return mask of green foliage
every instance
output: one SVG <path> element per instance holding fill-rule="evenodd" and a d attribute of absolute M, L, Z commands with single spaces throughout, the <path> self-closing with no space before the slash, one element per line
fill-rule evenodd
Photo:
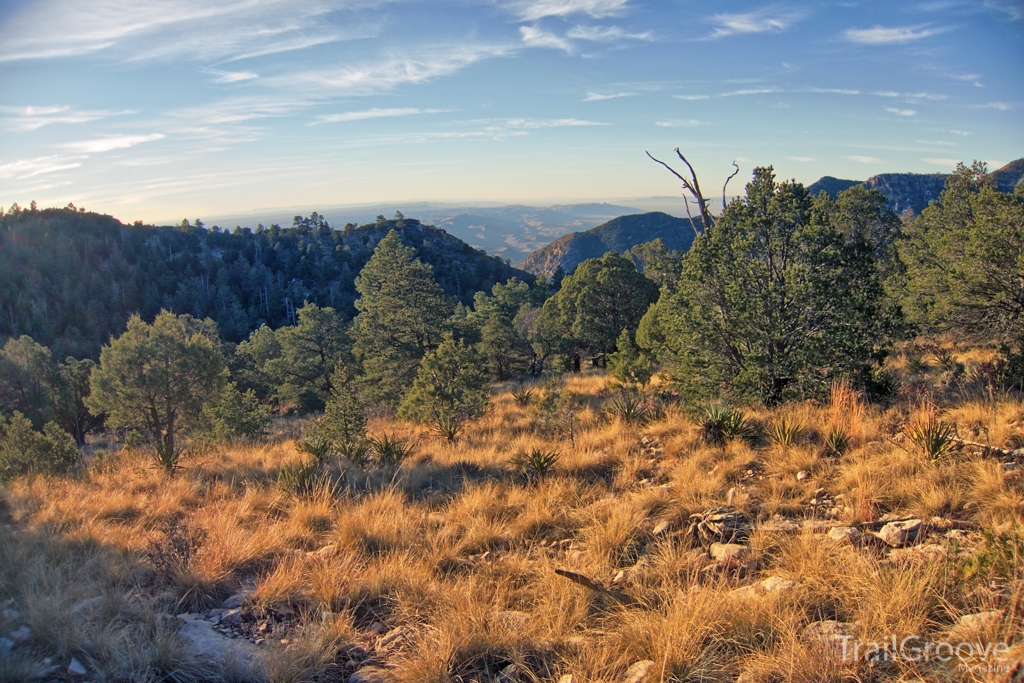
<path fill-rule="evenodd" d="M 634 425 L 646 424 L 651 418 L 648 396 L 639 392 L 623 390 L 606 401 L 602 408 L 605 412 L 627 424 Z"/>
<path fill-rule="evenodd" d="M 430 424 L 443 431 L 443 436 L 450 442 L 455 440 L 463 423 L 482 414 L 485 410 L 488 396 L 488 384 L 486 374 L 482 368 L 479 354 L 460 339 L 457 343 L 450 333 L 446 333 L 443 340 L 436 350 L 427 354 L 421 364 L 414 384 L 400 407 L 399 413 L 401 417 Z"/>
<path fill-rule="evenodd" d="M 560 454 L 555 450 L 547 451 L 538 448 L 534 448 L 529 451 L 520 450 L 514 457 L 512 462 L 515 467 L 531 478 L 544 478 L 549 474 L 560 459 Z"/>
<path fill-rule="evenodd" d="M 583 407 L 582 398 L 575 392 L 563 390 L 557 380 L 550 380 L 545 388 L 544 395 L 537 404 L 535 409 L 542 430 L 553 436 L 557 436 L 566 440 L 575 448 L 575 438 L 579 429 L 579 414 Z"/>
<path fill-rule="evenodd" d="M 92 360 L 69 357 L 56 365 L 50 386 L 50 395 L 54 422 L 70 434 L 79 446 L 84 445 L 88 434 L 102 426 L 104 416 L 91 413 L 87 407 L 86 402 L 91 391 L 91 375 L 96 366 Z"/>
<path fill-rule="evenodd" d="M 371 404 L 380 402 L 395 407 L 416 378 L 420 360 L 440 343 L 444 325 L 453 308 L 453 303 L 433 279 L 431 267 L 413 259 L 416 251 L 403 245 L 397 232 L 392 230 L 377 246 L 372 257 L 356 279 L 356 287 L 361 296 L 355 305 L 358 310 L 351 333 L 354 343 L 353 351 L 362 366 L 361 382 L 365 399 Z"/>
<path fill-rule="evenodd" d="M 207 404 L 203 410 L 203 418 L 210 435 L 220 439 L 236 437 L 255 439 L 265 435 L 270 424 L 271 410 L 260 402 L 254 391 L 250 388 L 243 393 L 233 384 L 227 384 L 217 399 Z"/>
<path fill-rule="evenodd" d="M 994 340 L 1011 345 L 1019 352 L 1024 344 L 1024 300 L 1020 284 L 1024 279 L 1024 195 L 1000 193 L 985 180 L 986 166 L 977 160 L 970 168 L 960 164 L 949 178 L 939 199 L 924 210 L 909 228 L 901 254 L 907 265 L 907 285 L 905 305 L 916 321 L 933 329 L 953 329 L 964 337 L 986 341 Z"/>
<path fill-rule="evenodd" d="M 318 424 L 314 424 L 313 428 L 307 430 L 302 439 L 295 443 L 295 448 L 297 452 L 310 456 L 315 465 L 322 468 L 333 458 L 337 455 L 337 449 L 333 441 Z"/>
<path fill-rule="evenodd" d="M 474 299 L 474 310 L 468 317 L 468 322 L 478 328 L 479 343 L 477 347 L 493 379 L 499 382 L 529 372 L 536 358 L 529 340 L 515 323 L 519 311 L 531 304 L 532 292 L 526 283 L 513 278 L 504 284 L 495 284 L 490 297 L 479 291 Z"/>
<path fill-rule="evenodd" d="M 633 246 L 624 254 L 639 263 L 639 268 L 645 277 L 652 281 L 659 287 L 667 285 L 672 287 L 677 283 L 680 276 L 682 256 L 684 252 L 666 247 L 662 239 L 658 238 L 653 241 Z"/>
<path fill-rule="evenodd" d="M 414 452 L 414 444 L 403 439 L 394 434 L 384 433 L 379 436 L 370 438 L 369 443 L 375 455 L 380 461 L 392 464 L 400 464 Z"/>
<path fill-rule="evenodd" d="M 982 529 L 982 545 L 976 552 L 967 554 L 961 568 L 962 580 L 979 580 L 989 581 L 993 579 L 1019 581 L 1022 573 L 1021 569 L 1024 564 L 1024 537 L 1018 524 L 1014 524 L 1011 529 L 999 530 L 988 527 Z"/>
<path fill-rule="evenodd" d="M 619 336 L 616 343 L 616 351 L 608 357 L 608 366 L 611 373 L 619 382 L 629 385 L 636 385 L 642 388 L 648 384 L 654 372 L 654 360 L 649 353 L 637 346 L 634 341 L 634 333 L 624 329 Z"/>
<path fill-rule="evenodd" d="M 297 324 L 280 328 L 273 333 L 280 354 L 267 360 L 263 369 L 272 379 L 277 389 L 277 394 L 282 403 L 295 405 L 301 414 L 322 409 L 330 395 L 332 387 L 331 376 L 337 363 L 345 357 L 349 343 L 345 330 L 344 321 L 333 308 L 319 306 L 306 302 L 297 312 Z"/>
<path fill-rule="evenodd" d="M 712 397 L 725 393 L 774 405 L 787 398 L 824 393 L 835 375 L 857 375 L 877 359 L 897 330 L 898 311 L 887 304 L 870 231 L 871 219 L 858 224 L 848 213 L 853 210 L 823 194 L 812 200 L 801 184 L 776 182 L 772 168 L 757 168 L 744 197 L 731 203 L 715 225 L 698 238 L 683 260 L 682 275 L 676 287 L 665 291 L 637 338 L 670 366 L 674 378 L 686 395 Z"/>
<path fill-rule="evenodd" d="M 708 445 L 723 448 L 727 441 L 737 438 L 750 438 L 754 433 L 754 428 L 742 412 L 731 407 L 718 404 L 705 406 L 699 421 L 701 439 Z"/>
<path fill-rule="evenodd" d="M 533 400 L 535 390 L 532 388 L 521 383 L 513 388 L 510 393 L 518 405 L 524 407 L 528 406 Z"/>
<path fill-rule="evenodd" d="M 201 413 L 206 405 L 220 395 L 226 383 L 227 370 L 215 324 L 211 321 L 200 321 L 186 315 L 177 316 L 164 310 L 150 326 L 135 315 L 129 320 L 127 331 L 102 349 L 100 365 L 91 374 L 91 393 L 88 400 L 90 411 L 107 413 L 107 425 L 112 428 L 137 428 L 145 431 L 154 444 L 159 462 L 170 473 L 175 469 L 181 452 L 177 436 L 199 426 Z"/>
<path fill-rule="evenodd" d="M 590 259 L 580 264 L 572 274 L 564 279 L 560 290 L 544 304 L 541 314 L 543 325 L 549 330 L 548 335 L 560 340 L 561 352 L 576 358 L 581 354 L 602 356 L 615 350 L 617 341 L 623 329 L 634 329 L 649 307 L 658 297 L 658 286 L 640 274 L 630 258 L 610 251 L 599 259 Z M 574 370 L 579 363 L 574 360 Z"/>
<path fill-rule="evenodd" d="M 955 424 L 942 421 L 934 412 L 930 412 L 924 420 L 908 426 L 906 432 L 906 437 L 922 454 L 932 462 L 938 461 L 950 452 L 956 445 L 957 428 Z"/>
<path fill-rule="evenodd" d="M 80 465 L 80 456 L 74 439 L 66 432 L 52 422 L 47 423 L 41 432 L 34 430 L 29 420 L 16 411 L 9 419 L 0 414 L 0 480 L 26 474 L 44 474 L 53 475 L 66 473 L 74 470 Z"/>
<path fill-rule="evenodd" d="M 803 433 L 804 426 L 801 422 L 783 417 L 770 424 L 768 431 L 768 435 L 771 441 L 777 446 L 783 449 L 787 449 L 792 447 L 797 444 Z"/>
<path fill-rule="evenodd" d="M 367 451 L 366 434 L 366 420 L 363 413 L 364 407 L 354 388 L 354 380 L 346 363 L 338 362 L 331 380 L 332 388 L 322 421 L 324 431 L 334 444 L 340 455 L 359 465 L 365 459 Z"/>
<path fill-rule="evenodd" d="M 315 460 L 309 462 L 283 468 L 278 475 L 278 485 L 287 490 L 301 496 L 312 496 L 316 491 L 330 486 L 330 479 L 328 474 L 322 471 L 320 464 Z"/>
<path fill-rule="evenodd" d="M 851 439 L 848 431 L 841 427 L 837 426 L 831 426 L 825 438 L 825 449 L 827 454 L 834 456 L 839 456 L 845 453 L 850 447 Z"/>

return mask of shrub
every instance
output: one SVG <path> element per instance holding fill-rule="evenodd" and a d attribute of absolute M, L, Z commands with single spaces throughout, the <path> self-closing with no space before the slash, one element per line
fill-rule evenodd
<path fill-rule="evenodd" d="M 844 429 L 837 426 L 832 426 L 825 438 L 825 447 L 827 454 L 835 456 L 841 455 L 849 449 L 850 443 L 850 434 Z"/>
<path fill-rule="evenodd" d="M 511 390 L 511 395 L 518 405 L 525 407 L 531 403 L 535 392 L 534 389 L 527 387 L 520 383 L 519 385 Z"/>
<path fill-rule="evenodd" d="M 317 424 L 313 428 L 307 431 L 302 440 L 296 442 L 295 447 L 297 452 L 310 455 L 317 466 L 323 466 L 332 458 L 337 455 L 337 450 L 334 443 L 327 434 L 322 431 Z"/>
<path fill-rule="evenodd" d="M 787 449 L 795 445 L 801 436 L 803 431 L 803 426 L 800 422 L 781 418 L 770 425 L 768 435 L 773 443 L 783 449 Z"/>
<path fill-rule="evenodd" d="M 16 412 L 9 418 L 0 415 L 0 479 L 26 474 L 63 474 L 76 469 L 80 463 L 80 455 L 73 437 L 61 429 L 53 422 L 47 423 L 41 432 L 33 430 L 30 422 L 20 412 Z"/>
<path fill-rule="evenodd" d="M 530 478 L 542 478 L 549 474 L 560 458 L 560 454 L 555 450 L 547 451 L 537 448 L 533 448 L 528 452 L 520 450 L 514 457 L 513 462 L 514 466 L 521 470 Z"/>
<path fill-rule="evenodd" d="M 228 385 L 218 400 L 206 406 L 203 410 L 210 434 L 219 438 L 238 437 L 253 439 L 265 435 L 270 422 L 270 409 L 261 403 L 253 390 L 248 388 L 243 394 L 235 385 Z"/>
<path fill-rule="evenodd" d="M 908 438 L 930 461 L 935 462 L 951 451 L 955 444 L 957 429 L 955 424 L 942 421 L 934 413 L 930 413 L 924 421 L 909 425 L 906 432 Z"/>
<path fill-rule="evenodd" d="M 735 438 L 748 438 L 753 435 L 754 429 L 742 412 L 727 406 L 714 404 L 705 407 L 699 423 L 701 438 L 708 445 L 721 447 L 725 445 L 726 441 Z"/>
<path fill-rule="evenodd" d="M 394 464 L 399 464 L 412 454 L 414 448 L 413 444 L 393 434 L 384 433 L 378 437 L 370 437 L 369 441 L 370 446 L 377 457 L 382 461 Z"/>
<path fill-rule="evenodd" d="M 628 391 L 624 391 L 608 400 L 602 408 L 610 415 L 619 419 L 624 423 L 632 425 L 646 424 L 651 418 L 650 404 L 646 395 Z"/>

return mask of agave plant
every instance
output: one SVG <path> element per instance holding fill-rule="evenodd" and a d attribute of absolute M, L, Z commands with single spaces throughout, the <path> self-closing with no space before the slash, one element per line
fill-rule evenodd
<path fill-rule="evenodd" d="M 456 442 L 464 427 L 464 420 L 460 415 L 437 415 L 432 422 L 431 427 L 436 434 L 445 439 L 447 443 L 452 444 Z"/>
<path fill-rule="evenodd" d="M 771 424 L 768 431 L 768 434 L 771 441 L 784 450 L 796 445 L 803 432 L 803 424 L 794 420 L 788 420 L 784 417 Z"/>
<path fill-rule="evenodd" d="M 535 390 L 520 383 L 519 385 L 511 390 L 511 395 L 518 405 L 525 407 L 532 402 Z"/>
<path fill-rule="evenodd" d="M 651 417 L 650 406 L 646 396 L 632 392 L 623 392 L 604 403 L 603 410 L 614 417 L 619 418 L 623 423 L 636 425 L 648 422 Z"/>
<path fill-rule="evenodd" d="M 934 413 L 930 413 L 925 421 L 909 425 L 906 431 L 907 437 L 930 461 L 935 462 L 951 451 L 956 443 L 957 428 L 955 424 L 942 421 Z"/>
<path fill-rule="evenodd" d="M 745 438 L 753 435 L 753 428 L 742 412 L 727 406 L 714 404 L 705 407 L 700 422 L 700 434 L 703 441 L 710 446 L 723 447 L 728 439 Z"/>
<path fill-rule="evenodd" d="M 395 464 L 399 464 L 413 453 L 414 448 L 413 444 L 393 434 L 384 433 L 378 437 L 369 437 L 370 446 L 379 460 Z"/>
<path fill-rule="evenodd" d="M 560 454 L 556 451 L 544 451 L 538 448 L 533 448 L 528 452 L 520 450 L 513 459 L 513 464 L 523 471 L 531 478 L 541 478 L 548 475 L 560 458 Z"/>
<path fill-rule="evenodd" d="M 837 426 L 831 426 L 825 440 L 825 448 L 827 453 L 831 455 L 838 456 L 843 454 L 849 449 L 851 441 L 850 435 L 844 428 Z"/>
<path fill-rule="evenodd" d="M 310 455 L 318 467 L 324 464 L 338 453 L 333 440 L 318 430 L 312 430 L 301 440 L 296 443 L 295 447 L 298 452 Z"/>
<path fill-rule="evenodd" d="M 321 471 L 319 464 L 315 461 L 281 469 L 278 476 L 278 484 L 285 489 L 304 496 L 310 495 L 327 481 L 327 475 Z"/>

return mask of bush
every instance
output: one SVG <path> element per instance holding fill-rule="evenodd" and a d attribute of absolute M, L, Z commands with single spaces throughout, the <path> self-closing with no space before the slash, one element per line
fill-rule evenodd
<path fill-rule="evenodd" d="M 371 437 L 369 441 L 371 448 L 379 460 L 393 464 L 399 464 L 412 454 L 414 448 L 413 444 L 393 434 L 385 433 L 378 437 Z"/>
<path fill-rule="evenodd" d="M 647 423 L 651 418 L 650 404 L 646 395 L 629 391 L 624 391 L 613 397 L 603 406 L 603 410 L 612 416 L 616 417 L 624 423 L 632 425 L 641 425 Z"/>
<path fill-rule="evenodd" d="M 542 478 L 551 472 L 554 466 L 560 458 L 560 454 L 556 451 L 544 451 L 535 447 L 528 453 L 525 451 L 519 451 L 513 459 L 513 465 L 522 471 L 530 478 Z"/>
<path fill-rule="evenodd" d="M 270 409 L 261 403 L 253 390 L 248 388 L 243 394 L 233 385 L 229 385 L 217 401 L 204 408 L 204 415 L 210 434 L 218 438 L 240 437 L 254 439 L 265 435 L 270 422 Z"/>
<path fill-rule="evenodd" d="M 736 438 L 748 438 L 753 435 L 754 429 L 742 412 L 727 406 L 717 405 L 711 405 L 704 408 L 703 415 L 700 420 L 700 432 L 702 440 L 709 446 L 724 446 L 728 440 Z"/>
<path fill-rule="evenodd" d="M 71 435 L 61 429 L 53 422 L 47 423 L 41 432 L 33 430 L 30 422 L 20 412 L 16 412 L 9 418 L 0 415 L 0 479 L 27 474 L 62 474 L 72 471 L 80 465 L 80 456 L 75 442 Z"/>

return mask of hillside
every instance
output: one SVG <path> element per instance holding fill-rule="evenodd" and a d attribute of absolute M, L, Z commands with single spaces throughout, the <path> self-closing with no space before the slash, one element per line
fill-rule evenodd
<path fill-rule="evenodd" d="M 635 245 L 661 238 L 668 248 L 683 251 L 688 250 L 694 238 L 694 232 L 689 220 L 678 218 L 658 212 L 640 214 L 621 216 L 585 232 L 576 232 L 565 235 L 529 255 L 523 265 L 524 270 L 533 274 L 552 276 L 560 265 L 566 273 L 571 273 L 580 262 L 591 258 L 598 258 L 608 251 L 623 252 Z"/>
<path fill-rule="evenodd" d="M 194 226 L 159 227 L 139 224 L 125 225 L 113 217 L 66 208 L 10 213 L 0 217 L 0 281 L 0 340 L 25 334 L 54 349 L 55 356 L 95 357 L 110 335 L 122 331 L 129 316 L 137 312 L 149 320 L 163 308 L 216 320 L 225 339 L 238 342 L 263 323 L 275 328 L 293 322 L 295 309 L 305 301 L 333 307 L 349 317 L 355 314 L 355 278 L 387 231 L 396 229 L 407 246 L 415 247 L 419 259 L 434 266 L 434 277 L 448 294 L 469 303 L 474 293 L 514 277 L 532 280 L 532 276 L 474 248 L 441 229 L 409 219 L 333 229 L 320 216 L 298 217 L 292 227 L 271 226 L 227 232 Z"/>
<path fill-rule="evenodd" d="M 824 191 L 833 196 L 855 185 L 862 184 L 870 189 L 877 189 L 889 199 L 889 207 L 897 213 L 901 214 L 909 209 L 914 214 L 918 214 L 932 201 L 937 200 L 945 185 L 947 174 L 883 173 L 872 177 L 865 181 L 847 180 L 826 176 L 807 186 L 812 195 Z M 998 189 L 1003 192 L 1011 193 L 1024 176 L 1024 158 L 1012 162 L 988 174 Z"/>

